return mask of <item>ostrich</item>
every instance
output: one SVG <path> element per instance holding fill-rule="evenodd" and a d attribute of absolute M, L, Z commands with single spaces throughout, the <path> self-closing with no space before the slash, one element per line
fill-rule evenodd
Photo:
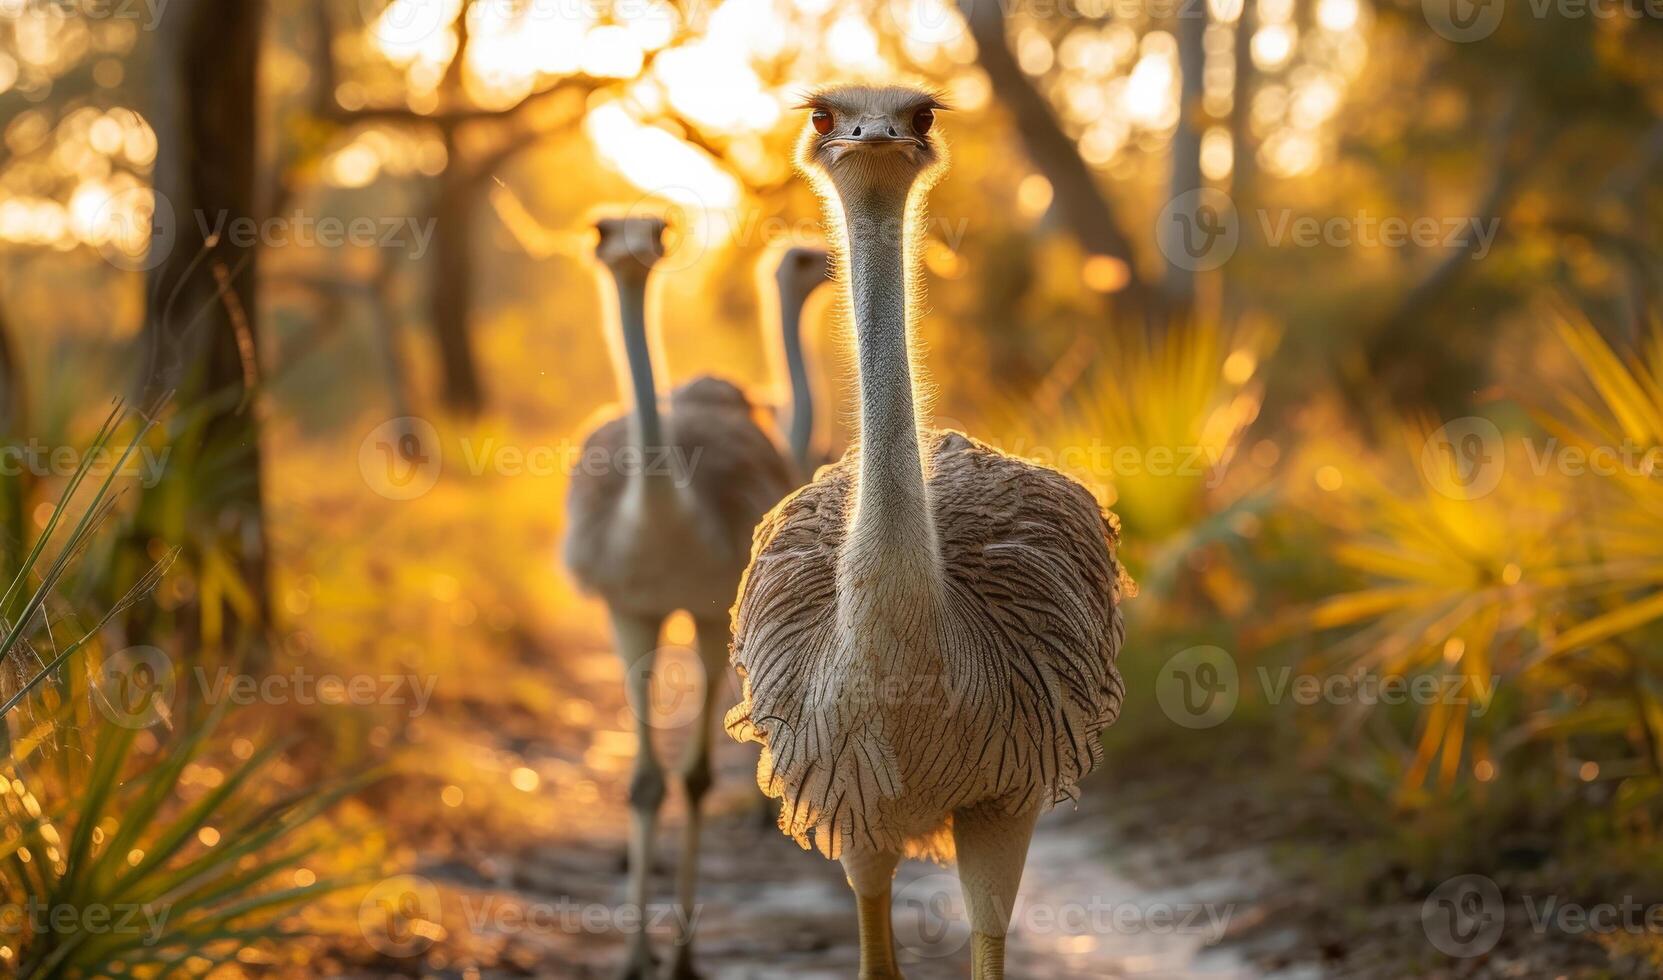
<path fill-rule="evenodd" d="M 803 478 L 811 478 L 818 466 L 827 461 L 812 450 L 814 419 L 813 393 L 801 335 L 801 320 L 804 307 L 813 293 L 828 282 L 829 256 L 823 249 L 799 246 L 788 249 L 781 257 L 776 267 L 774 277 L 777 288 L 780 333 L 790 386 L 791 408 L 787 439 L 794 462 Z"/>
<path fill-rule="evenodd" d="M 910 336 L 922 198 L 945 168 L 945 149 L 932 129 L 939 101 L 910 87 L 846 87 L 824 90 L 807 100 L 812 122 L 798 144 L 798 162 L 825 200 L 850 290 L 859 383 L 859 444 L 772 511 L 759 529 L 736 609 L 733 660 L 743 681 L 742 701 L 725 719 L 732 737 L 761 744 L 758 785 L 781 802 L 780 830 L 843 865 L 859 911 L 861 978 L 899 977 L 890 925 L 890 882 L 901 857 L 957 858 L 972 932 L 972 973 L 977 980 L 1003 977 L 1005 935 L 1035 820 L 1042 809 L 1077 796 L 1076 782 L 1100 760 L 1099 734 L 1118 714 L 1124 688 L 1114 662 L 1124 636 L 1119 602 L 1128 585 L 1115 558 L 1118 528 L 1085 488 L 1059 473 L 1012 457 L 959 433 L 921 429 Z"/>
<path fill-rule="evenodd" d="M 689 807 L 677 876 L 678 924 L 674 974 L 692 977 L 692 921 L 702 801 L 712 781 L 709 759 L 714 701 L 727 661 L 730 606 L 746 562 L 752 532 L 760 517 L 794 485 L 790 466 L 754 419 L 752 406 L 740 389 L 723 380 L 703 376 L 672 391 L 665 414 L 657 399 L 646 319 L 649 270 L 663 255 L 663 222 L 653 217 L 601 220 L 596 255 L 617 285 L 617 326 L 623 342 L 619 385 L 633 393 L 633 410 L 603 423 L 589 435 L 570 486 L 565 560 L 578 583 L 606 601 L 636 720 L 637 754 L 631 780 L 628 903 L 644 911 L 658 813 L 665 795 L 665 779 L 653 748 L 648 713 L 651 672 L 662 624 L 675 611 L 686 610 L 695 622 L 698 651 L 707 681 L 697 724 L 681 766 Z M 631 980 L 653 975 L 653 961 L 644 926 L 632 931 L 622 976 Z"/>

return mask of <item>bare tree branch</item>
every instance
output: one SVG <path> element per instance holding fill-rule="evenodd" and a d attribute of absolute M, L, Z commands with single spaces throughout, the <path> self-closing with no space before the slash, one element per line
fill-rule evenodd
<path fill-rule="evenodd" d="M 995 94 L 1010 112 L 1030 157 L 1052 183 L 1058 212 L 1086 251 L 1123 261 L 1132 276 L 1122 295 L 1131 305 L 1147 313 L 1160 307 L 1152 287 L 1139 273 L 1134 248 L 1097 183 L 1095 175 L 1080 156 L 1076 143 L 1062 128 L 1045 96 L 1026 77 L 1006 44 L 1004 4 L 974 0 L 959 0 L 959 9 L 967 21 L 978 50 L 978 60 L 991 81 Z"/>
<path fill-rule="evenodd" d="M 1525 174 L 1537 155 L 1524 147 L 1521 132 L 1524 113 L 1524 93 L 1522 84 L 1514 84 L 1508 91 L 1494 128 L 1490 167 L 1491 181 L 1471 212 L 1476 223 L 1499 225 L 1501 217 L 1510 205 Z M 1480 246 L 1477 236 L 1471 236 L 1464 247 L 1451 249 L 1406 291 L 1396 307 L 1380 320 L 1372 332 L 1371 349 L 1389 343 L 1389 336 L 1412 324 L 1441 299 L 1471 265 L 1472 250 Z"/>

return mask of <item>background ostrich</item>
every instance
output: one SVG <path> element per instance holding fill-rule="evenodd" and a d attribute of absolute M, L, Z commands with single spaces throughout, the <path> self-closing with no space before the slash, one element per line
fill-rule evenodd
<path fill-rule="evenodd" d="M 790 387 L 791 407 L 787 438 L 792 457 L 803 479 L 810 479 L 818 467 L 830 460 L 813 446 L 814 412 L 814 393 L 808 370 L 802 335 L 802 317 L 805 305 L 816 290 L 828 283 L 831 259 L 824 249 L 798 246 L 785 250 L 776 267 L 774 277 L 777 288 L 780 334 Z"/>
<path fill-rule="evenodd" d="M 648 275 L 662 254 L 663 222 L 652 217 L 599 221 L 596 255 L 613 276 L 617 296 L 616 324 L 623 342 L 619 384 L 633 392 L 633 410 L 603 423 L 586 440 L 583 460 L 606 458 L 609 467 L 580 466 L 573 474 L 568 503 L 570 522 L 564 557 L 577 582 L 606 601 L 636 718 L 637 754 L 630 790 L 629 903 L 644 910 L 658 813 L 666 785 L 653 748 L 649 720 L 651 669 L 663 621 L 676 610 L 687 610 L 696 624 L 698 649 L 707 681 L 698 721 L 681 766 L 689 807 L 677 877 L 677 896 L 681 912 L 674 970 L 676 976 L 692 976 L 690 923 L 696 879 L 702 801 L 712 781 L 709 760 L 712 708 L 727 658 L 729 612 L 757 521 L 793 484 L 790 466 L 753 418 L 752 406 L 737 386 L 704 376 L 672 391 L 668 413 L 659 412 L 646 315 Z M 644 929 L 632 933 L 623 975 L 632 978 L 652 976 L 653 963 Z"/>
<path fill-rule="evenodd" d="M 945 167 L 945 151 L 932 131 L 937 100 L 911 88 L 840 87 L 810 98 L 812 126 L 799 143 L 799 161 L 827 203 L 831 225 L 841 227 L 856 338 L 860 404 L 860 445 L 773 511 L 762 526 L 736 611 L 734 659 L 744 681 L 743 700 L 726 719 L 731 735 L 762 744 L 758 784 L 782 800 L 780 829 L 843 863 L 859 908 L 862 977 L 898 977 L 889 920 L 890 881 L 901 856 L 957 857 L 972 929 L 973 976 L 1002 977 L 1006 929 L 1035 819 L 1043 808 L 1074 795 L 1077 781 L 1100 758 L 1099 734 L 1117 715 L 1124 691 L 1114 661 L 1123 639 L 1115 525 L 1083 487 L 1056 472 L 1015 459 L 957 433 L 919 430 L 910 341 L 911 289 L 923 196 Z"/>

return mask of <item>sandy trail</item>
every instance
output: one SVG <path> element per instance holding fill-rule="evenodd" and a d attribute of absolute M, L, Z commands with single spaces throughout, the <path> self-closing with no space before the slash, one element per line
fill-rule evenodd
<path fill-rule="evenodd" d="M 622 950 L 624 803 L 634 738 L 615 659 L 604 648 L 565 653 L 559 697 L 581 699 L 594 707 L 592 726 L 552 732 L 547 741 L 517 746 L 545 774 L 537 793 L 566 815 L 558 839 L 503 841 L 507 850 L 461 865 L 496 869 L 487 881 L 451 863 L 421 871 L 442 888 L 448 947 L 491 951 L 479 976 L 609 977 Z M 1141 867 L 1133 878 L 1115 868 L 1139 866 L 1112 837 L 1110 776 L 1100 773 L 1085 789 L 1083 805 L 1046 814 L 1033 842 L 1008 948 L 1012 977 L 1244 978 L 1260 975 L 1218 942 L 1252 889 L 1247 878 L 1228 875 L 1178 886 L 1159 883 L 1159 869 Z M 836 864 L 797 847 L 768 823 L 753 778 L 756 747 L 717 739 L 717 787 L 710 796 L 699 910 L 699 968 L 709 980 L 853 977 L 857 962 L 853 901 Z M 968 927 L 953 870 L 909 862 L 898 873 L 894 903 L 901 967 L 912 980 L 968 976 Z M 693 659 L 669 654 L 652 706 L 662 758 L 672 767 L 690 725 L 685 699 L 698 697 L 685 669 Z M 683 801 L 673 779 L 654 878 L 657 948 L 667 957 L 673 921 L 672 887 Z"/>

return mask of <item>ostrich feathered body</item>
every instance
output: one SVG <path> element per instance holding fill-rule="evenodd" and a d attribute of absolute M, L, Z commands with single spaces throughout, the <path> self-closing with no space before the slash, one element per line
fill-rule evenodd
<path fill-rule="evenodd" d="M 601 596 L 615 610 L 631 614 L 663 616 L 682 609 L 701 619 L 725 619 L 748 557 L 752 531 L 759 520 L 793 485 L 791 466 L 757 420 L 752 404 L 739 388 L 719 378 L 701 377 L 673 390 L 664 418 L 665 446 L 632 448 L 628 414 L 605 421 L 590 434 L 572 476 L 567 509 L 569 530 L 564 545 L 565 562 L 582 588 Z M 640 467 L 645 479 L 631 476 Z"/>
<path fill-rule="evenodd" d="M 834 859 L 848 846 L 944 859 L 951 856 L 950 814 L 972 806 L 996 806 L 1014 814 L 1074 797 L 1076 783 L 1101 759 L 1100 733 L 1119 713 L 1124 690 L 1115 662 L 1124 634 L 1119 602 L 1127 584 L 1114 554 L 1118 526 L 1085 488 L 1060 473 L 1013 457 L 952 431 L 924 435 L 928 500 L 938 534 L 939 586 L 916 611 L 894 610 L 870 636 L 855 636 L 840 624 L 839 606 L 891 587 L 884 581 L 855 582 L 840 591 L 839 565 L 856 499 L 858 447 L 777 506 L 758 529 L 736 611 L 733 659 L 743 682 L 743 700 L 726 718 L 730 735 L 763 745 L 757 776 L 764 791 L 782 800 L 781 830 Z"/>

